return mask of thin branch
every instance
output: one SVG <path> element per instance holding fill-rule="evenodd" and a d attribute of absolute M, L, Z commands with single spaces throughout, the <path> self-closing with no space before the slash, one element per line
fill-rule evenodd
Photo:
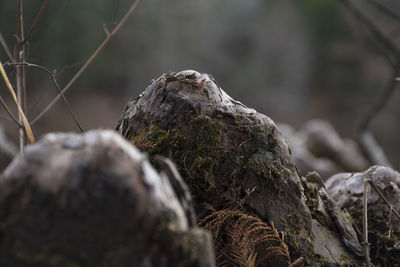
<path fill-rule="evenodd" d="M 4 38 L 3 37 L 2 33 L 0 31 L 0 42 L 2 45 L 6 53 L 10 60 L 10 61 L 14 62 L 15 61 L 12 55 Z"/>
<path fill-rule="evenodd" d="M 114 11 L 114 13 L 112 21 L 112 28 L 114 28 L 115 27 L 118 14 L 120 5 L 120 0 L 117 0 L 116 5 Z"/>
<path fill-rule="evenodd" d="M 363 118 L 361 121 L 360 126 L 360 130 L 363 131 L 367 129 L 371 121 L 377 114 L 381 112 L 391 98 L 392 95 L 396 88 L 398 82 L 396 80 L 396 74 L 393 74 L 389 83 L 385 89 L 380 95 L 377 99 L 369 108 L 365 113 Z"/>
<path fill-rule="evenodd" d="M 23 126 L 15 117 L 12 113 L 8 106 L 7 105 L 2 97 L 0 95 L 0 103 L 8 114 L 10 118 L 7 118 L 11 121 L 15 122 L 18 127 L 22 128 Z"/>
<path fill-rule="evenodd" d="M 67 84 L 61 91 L 64 95 L 66 93 L 69 88 L 70 88 L 97 56 L 104 47 L 109 41 L 113 35 L 115 35 L 126 22 L 131 14 L 133 13 L 140 1 L 141 0 L 136 0 L 132 5 L 125 15 L 118 24 L 103 41 L 81 68 Z M 51 107 L 60 99 L 60 94 L 53 99 L 45 109 L 41 112 L 32 120 L 31 124 L 33 124 L 38 120 L 45 114 L 46 114 Z"/>
<path fill-rule="evenodd" d="M 398 211 L 394 208 L 392 204 L 390 204 L 388 200 L 385 197 L 380 189 L 372 180 L 368 180 L 368 182 L 374 189 L 378 194 L 380 197 L 385 203 L 394 213 L 398 218 L 400 221 L 400 215 Z"/>
<path fill-rule="evenodd" d="M 395 62 L 389 61 L 393 66 L 395 70 L 390 81 L 388 85 L 377 100 L 366 112 L 360 124 L 359 128 L 361 132 L 366 131 L 369 125 L 372 120 L 386 105 L 390 99 L 393 93 L 396 86 L 396 77 L 398 72 L 397 70 L 400 63 L 400 49 L 389 37 L 385 35 L 379 27 L 369 18 L 355 5 L 351 1 L 345 0 L 341 0 L 346 6 L 360 22 L 364 24 L 377 41 L 383 45 L 386 51 L 395 56 Z M 373 1 L 375 0 L 368 0 Z"/>
<path fill-rule="evenodd" d="M 74 63 L 70 64 L 66 64 L 62 67 L 60 68 L 62 69 L 57 70 L 57 74 L 60 75 L 65 71 L 69 69 L 77 67 L 84 64 L 86 60 L 84 59 L 80 59 L 82 60 L 77 61 Z"/>
<path fill-rule="evenodd" d="M 370 179 L 365 179 L 364 184 L 363 205 L 363 244 L 364 254 L 367 266 L 370 267 L 371 265 L 369 253 L 370 244 L 368 242 L 368 219 L 367 215 L 368 195 L 368 185 L 371 185 L 373 189 L 377 192 L 380 197 L 390 209 L 390 212 L 394 212 L 395 214 L 398 218 L 400 221 L 400 215 L 393 206 L 394 205 L 390 204 L 383 194 L 379 187 Z"/>
<path fill-rule="evenodd" d="M 368 242 L 368 221 L 367 212 L 368 192 L 368 185 L 371 180 L 367 178 L 364 182 L 364 186 L 363 205 L 363 243 L 364 255 L 367 267 L 371 267 L 371 263 L 369 253 L 370 245 Z"/>
<path fill-rule="evenodd" d="M 358 137 L 357 140 L 362 150 L 362 151 L 366 156 L 370 162 L 371 162 L 375 165 L 379 165 L 383 166 L 390 167 L 392 166 L 384 152 L 383 148 L 379 145 L 374 136 L 369 130 L 365 130 L 365 131 L 360 132 Z"/>
<path fill-rule="evenodd" d="M 108 29 L 106 24 L 103 24 L 103 29 L 107 37 L 108 35 L 109 37 L 110 33 Z"/>
<path fill-rule="evenodd" d="M 393 74 L 391 79 L 388 85 L 384 90 L 377 98 L 373 103 L 365 112 L 360 122 L 359 129 L 358 141 L 369 160 L 374 164 L 386 166 L 391 167 L 391 164 L 383 150 L 377 142 L 372 134 L 368 129 L 369 126 L 373 118 L 377 116 L 383 109 L 387 104 L 391 98 L 396 88 L 397 83 L 396 78 L 397 74 Z"/>
<path fill-rule="evenodd" d="M 55 76 L 55 71 L 52 72 L 50 71 L 46 68 L 42 66 L 24 61 L 25 62 L 17 63 L 9 63 L 7 62 L 3 65 L 8 66 L 17 65 L 21 65 L 29 67 L 34 67 L 40 69 L 44 71 L 48 74 L 54 85 L 58 91 L 65 103 L 75 123 L 82 133 L 84 132 L 72 110 L 60 87 L 59 86 Z"/>
<path fill-rule="evenodd" d="M 393 19 L 400 20 L 400 13 L 397 12 L 391 8 L 387 6 L 380 1 L 374 0 L 367 0 L 368 2 L 383 13 L 387 15 Z"/>
<path fill-rule="evenodd" d="M 47 6 L 48 2 L 48 0 L 44 0 L 44 1 L 32 24 L 28 32 L 22 42 L 24 45 L 27 42 L 31 35 L 33 31 L 37 25 L 45 10 Z"/>
<path fill-rule="evenodd" d="M 394 58 L 396 62 L 396 66 L 398 66 L 400 62 L 400 48 L 384 33 L 382 31 L 379 27 L 356 6 L 351 1 L 347 0 L 340 0 L 348 9 L 359 21 L 365 25 L 368 30 L 374 37 L 377 40 L 384 46 L 384 49 L 391 53 Z"/>
<path fill-rule="evenodd" d="M 18 27 L 16 37 L 17 37 L 17 41 L 14 52 L 14 57 L 17 62 L 21 62 L 25 60 L 25 46 L 23 42 L 24 38 L 24 31 L 23 8 L 23 0 L 18 0 Z M 20 108 L 19 109 L 19 122 L 22 123 L 24 119 L 23 108 L 21 105 L 26 101 L 24 101 L 25 95 L 24 96 L 25 88 L 24 89 L 25 82 L 25 66 L 16 66 L 16 76 L 17 98 L 17 104 Z M 23 154 L 24 143 L 25 141 L 23 128 L 19 128 L 19 146 L 21 154 Z"/>
<path fill-rule="evenodd" d="M 10 122 L 14 122 L 11 118 L 7 116 L 0 113 L 0 118 L 4 119 Z"/>
<path fill-rule="evenodd" d="M 341 264 L 337 261 L 329 247 L 326 245 L 325 246 L 325 247 L 331 256 L 332 258 L 336 263 L 336 264 L 340 265 Z"/>
<path fill-rule="evenodd" d="M 399 71 L 400 61 L 400 48 L 367 16 L 361 11 L 359 7 L 355 5 L 349 0 L 341 0 L 342 4 L 347 7 L 352 14 L 365 26 L 372 36 L 374 41 L 376 41 L 382 46 L 384 54 L 393 68 L 393 75 L 387 87 L 365 113 L 360 122 L 358 132 L 359 130 L 359 135 L 358 142 L 369 160 L 374 164 L 389 166 L 391 165 L 383 150 L 376 141 L 372 133 L 368 129 L 369 126 L 373 118 L 377 116 L 388 103 L 392 96 L 396 86 L 396 77 Z"/>

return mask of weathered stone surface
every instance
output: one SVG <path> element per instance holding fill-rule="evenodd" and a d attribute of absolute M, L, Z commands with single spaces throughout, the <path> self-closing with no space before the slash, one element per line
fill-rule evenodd
<path fill-rule="evenodd" d="M 177 165 L 178 169 L 189 186 L 192 193 L 196 210 L 202 218 L 206 213 L 204 203 L 210 204 L 217 210 L 225 209 L 238 210 L 257 217 L 285 232 L 287 241 L 295 258 L 301 256 L 305 258 L 306 264 L 316 263 L 313 246 L 313 238 L 319 238 L 312 235 L 312 215 L 306 204 L 303 183 L 292 160 L 288 145 L 273 121 L 266 116 L 232 99 L 218 86 L 211 76 L 193 71 L 184 71 L 179 73 L 167 73 L 151 83 L 149 87 L 137 98 L 128 104 L 116 128 L 123 136 L 140 147 L 151 155 L 161 154 L 172 159 Z"/>
<path fill-rule="evenodd" d="M 320 176 L 315 171 L 306 176 L 304 184 L 305 192 L 307 199 L 307 204 L 311 212 L 313 220 L 312 232 L 314 236 L 314 246 L 317 253 L 327 258 L 332 262 L 338 262 L 341 264 L 350 264 L 354 265 L 356 261 L 352 261 L 353 254 L 361 256 L 361 246 L 358 240 L 358 237 L 353 227 L 350 215 L 344 211 L 340 209 L 339 205 L 329 196 L 327 192 Z"/>
<path fill-rule="evenodd" d="M 92 131 L 83 135 L 71 134 L 48 134 L 39 142 L 26 148 L 24 156 L 17 156 L 4 173 L 0 180 L 0 266 L 138 266 L 214 266 L 214 261 L 209 234 L 195 226 L 187 215 L 191 212 L 180 204 L 185 202 L 184 193 L 179 200 L 167 177 L 168 170 L 158 173 L 151 165 L 145 156 L 116 133 L 111 131 Z M 180 187 L 178 182 L 174 187 Z"/>
<path fill-rule="evenodd" d="M 326 181 L 327 192 L 338 202 L 341 207 L 349 211 L 361 231 L 362 228 L 362 204 L 364 185 L 365 179 L 371 179 L 383 193 L 385 197 L 396 210 L 400 212 L 400 174 L 396 171 L 390 168 L 381 166 L 373 166 L 364 172 L 358 173 L 341 173 L 333 176 Z M 400 222 L 390 209 L 379 196 L 377 192 L 369 186 L 368 199 L 368 225 L 369 235 L 368 239 L 371 244 L 371 257 L 374 263 L 383 266 L 396 266 L 400 265 Z"/>

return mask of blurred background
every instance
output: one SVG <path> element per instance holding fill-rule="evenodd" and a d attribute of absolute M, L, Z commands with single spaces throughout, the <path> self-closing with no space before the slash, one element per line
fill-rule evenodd
<path fill-rule="evenodd" d="M 212 74 L 222 88 L 234 98 L 269 116 L 276 122 L 283 122 L 298 128 L 310 119 L 320 118 L 329 120 L 342 136 L 355 138 L 360 119 L 391 79 L 391 68 L 376 42 L 371 41 L 368 32 L 337 0 L 200 0 L 142 0 L 128 22 L 103 50 L 84 74 L 66 94 L 73 110 L 85 130 L 96 128 L 113 128 L 129 99 L 138 96 L 151 81 L 166 72 L 191 69 Z M 97 1 L 60 0 L 50 2 L 27 46 L 27 61 L 41 65 L 51 70 L 57 70 L 57 80 L 64 86 L 105 38 L 104 26 L 111 30 L 117 0 Z M 396 91 L 382 112 L 373 121 L 370 128 L 396 168 L 400 168 L 399 135 L 400 95 Z M 57 93 L 46 73 L 35 69 L 27 69 L 28 117 L 32 119 L 44 108 Z M 63 102 L 59 101 L 54 108 L 32 127 L 36 136 L 53 131 L 78 131 Z M 17 1 L 0 1 L 0 30 L 10 48 L 14 47 L 17 17 Z M 396 42 L 400 34 L 398 21 L 388 19 L 365 2 L 360 8 Z M 42 0 L 24 1 L 25 28 L 28 29 L 43 2 Z M 16 126 L 5 120 L 0 121 L 10 138 L 17 140 Z M 117 20 L 121 18 L 132 2 L 121 0 Z M 4 83 L 0 81 L 0 96 L 11 101 Z M 395 10 L 400 10 L 398 0 L 382 1 Z M 0 47 L 0 58 L 4 63 L 8 57 Z M 15 75 L 13 68 L 6 68 L 10 76 Z"/>

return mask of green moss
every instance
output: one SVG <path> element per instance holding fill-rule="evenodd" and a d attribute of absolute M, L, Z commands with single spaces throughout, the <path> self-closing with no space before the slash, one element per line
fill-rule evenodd
<path fill-rule="evenodd" d="M 261 212 L 249 209 L 252 201 L 274 204 L 278 201 L 285 204 L 285 185 L 289 186 L 290 171 L 281 166 L 277 161 L 276 156 L 280 153 L 278 143 L 272 134 L 264 134 L 265 130 L 256 124 L 252 125 L 241 123 L 240 119 L 235 120 L 236 124 L 223 123 L 220 119 L 216 119 L 201 114 L 190 121 L 190 128 L 187 124 L 180 127 L 172 125 L 167 130 L 154 123 L 136 137 L 141 141 L 154 143 L 154 147 L 147 149 L 151 159 L 153 154 L 161 154 L 168 157 L 175 162 L 179 171 L 189 186 L 194 199 L 195 208 L 198 214 L 202 212 L 204 203 L 213 203 L 215 209 L 229 208 L 243 211 L 251 215 L 259 216 L 264 220 L 269 219 Z M 312 241 L 295 235 L 305 235 L 300 223 L 304 219 L 294 215 L 289 217 L 285 228 L 292 241 L 297 243 L 289 245 L 303 254 L 294 256 L 309 258 L 313 256 Z M 238 136 L 225 138 L 225 132 L 238 133 Z M 291 203 L 289 203 L 287 209 L 289 210 Z M 292 214 L 296 214 L 295 209 Z"/>
<path fill-rule="evenodd" d="M 342 266 L 354 266 L 354 259 L 350 258 L 349 256 L 345 254 L 341 254 L 339 261 L 341 267 Z"/>
<path fill-rule="evenodd" d="M 144 142 L 143 141 L 143 140 L 147 132 L 145 128 L 138 136 L 131 137 L 130 141 L 132 141 L 137 144 L 138 143 Z"/>
<path fill-rule="evenodd" d="M 213 177 L 214 168 L 221 155 L 216 146 L 220 140 L 221 136 L 221 125 L 218 123 L 213 123 L 209 117 L 205 116 L 200 116 L 191 121 L 191 127 L 197 131 L 191 140 L 186 140 L 179 128 L 163 129 L 155 124 L 144 130 L 138 135 L 133 137 L 132 140 L 150 142 L 155 146 L 148 151 L 151 155 L 168 153 L 166 156 L 170 157 L 177 164 L 179 169 L 184 171 L 188 178 L 196 178 L 191 174 L 200 173 L 196 176 L 203 176 L 203 180 L 209 187 L 214 188 L 215 184 Z"/>
<path fill-rule="evenodd" d="M 330 261 L 326 258 L 321 258 L 319 262 L 320 262 L 322 266 L 327 265 L 327 266 L 331 266 L 330 263 Z"/>
<path fill-rule="evenodd" d="M 312 263 L 319 263 L 321 259 L 316 257 L 315 253 L 314 252 L 312 244 L 313 244 L 312 240 L 303 238 L 298 236 L 291 233 L 285 232 L 285 241 L 286 243 L 291 245 L 291 250 L 290 252 L 293 257 L 292 256 L 292 260 L 297 258 L 302 257 L 303 259 L 304 266 L 308 266 Z"/>

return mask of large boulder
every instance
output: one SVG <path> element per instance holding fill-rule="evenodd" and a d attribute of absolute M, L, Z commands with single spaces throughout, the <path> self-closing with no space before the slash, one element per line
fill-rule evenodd
<path fill-rule="evenodd" d="M 147 157 L 113 131 L 92 131 L 83 135 L 73 134 L 48 134 L 39 142 L 26 148 L 23 156 L 17 156 L 0 178 L 0 266 L 18 267 L 23 266 L 145 266 L 214 266 L 214 261 L 209 234 L 195 226 L 191 217 L 190 198 L 184 196 L 185 187 L 179 176 L 172 177 L 169 173 L 177 172 L 173 165 L 161 159 L 166 169 L 157 172 L 148 161 Z M 181 191 L 176 193 L 175 188 Z"/>
<path fill-rule="evenodd" d="M 292 161 L 289 147 L 273 121 L 269 118 L 233 99 L 222 90 L 211 76 L 193 71 L 183 71 L 178 73 L 168 73 L 153 81 L 141 95 L 128 103 L 116 128 L 122 135 L 140 148 L 148 152 L 150 156 L 160 154 L 172 159 L 190 188 L 197 213 L 201 219 L 208 214 L 204 204 L 210 205 L 217 210 L 227 209 L 240 211 L 258 218 L 281 231 L 285 232 L 286 241 L 295 258 L 303 257 L 306 264 L 313 264 L 324 257 L 314 255 L 314 246 L 317 252 L 325 249 L 318 246 L 314 241 L 320 237 L 315 236 L 328 228 L 327 224 L 317 223 L 309 209 L 302 179 Z M 312 225 L 317 225 L 321 231 L 316 232 Z M 340 243 L 340 237 L 331 237 Z M 336 236 L 330 230 L 329 236 Z M 329 256 L 328 262 L 335 261 Z M 324 255 L 329 255 L 328 250 Z"/>

